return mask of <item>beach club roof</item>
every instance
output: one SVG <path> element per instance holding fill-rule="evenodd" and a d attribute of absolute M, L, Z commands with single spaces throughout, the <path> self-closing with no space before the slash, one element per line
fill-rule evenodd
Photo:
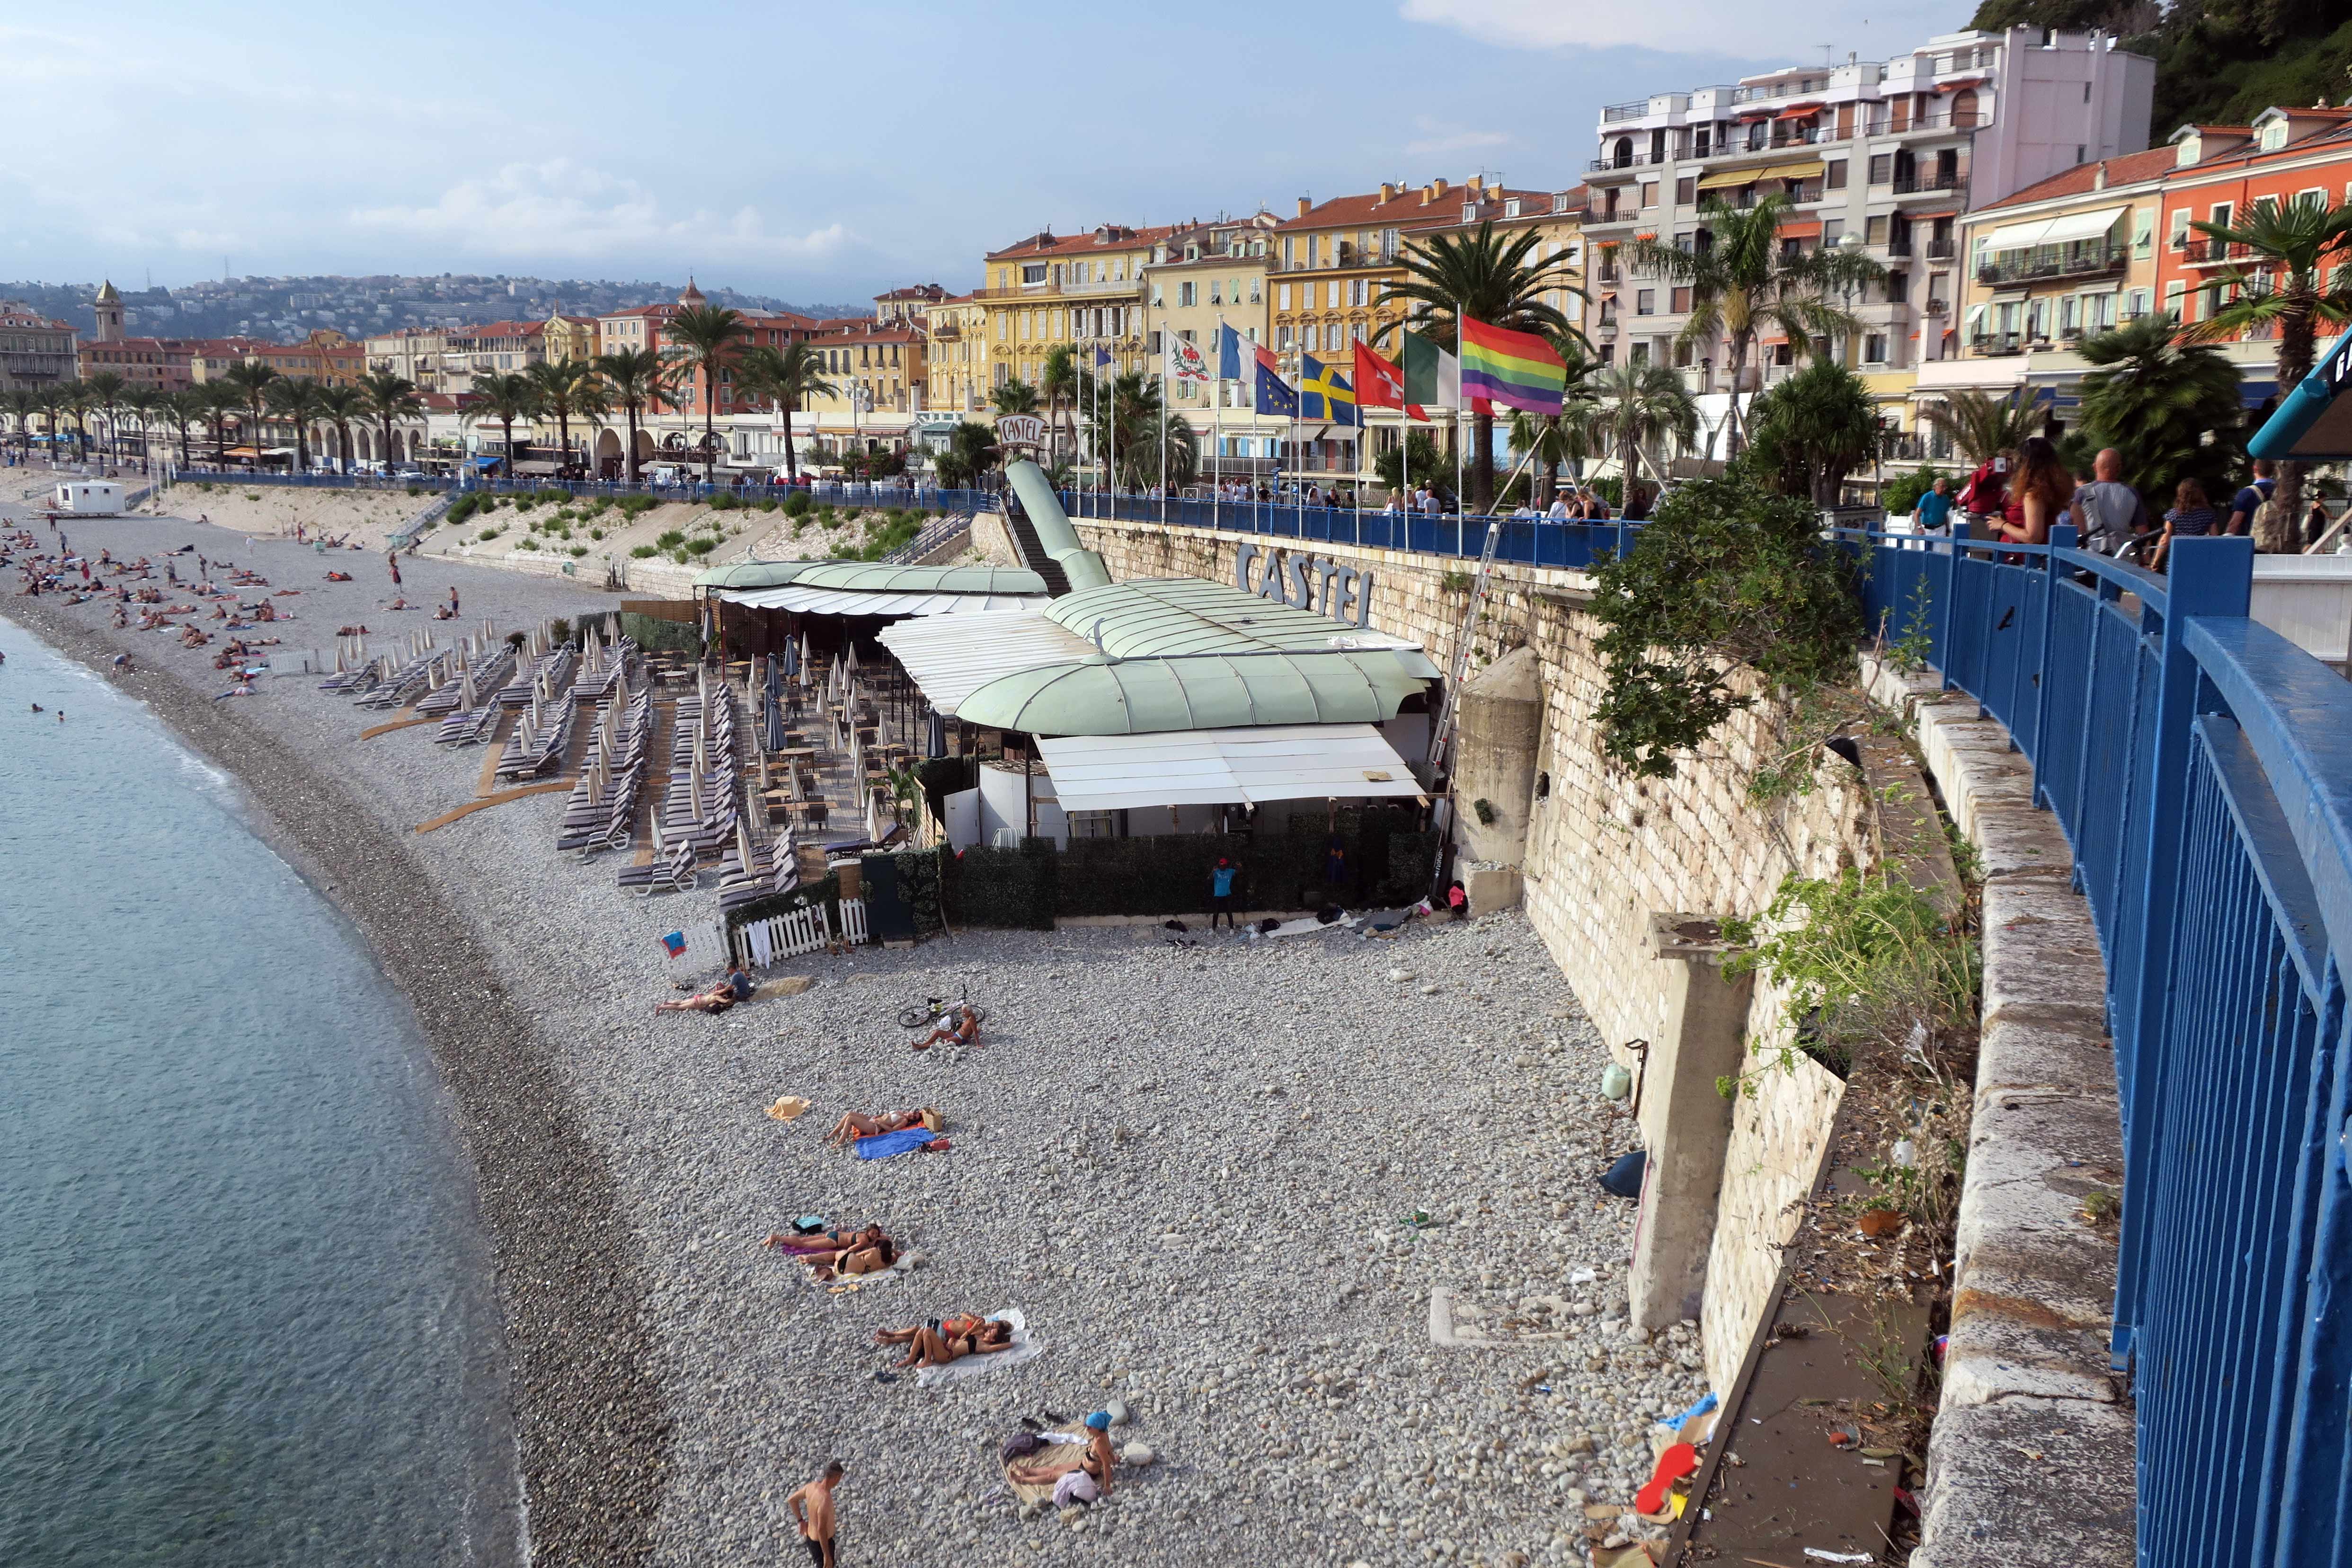
<path fill-rule="evenodd" d="M 1119 582 L 1079 590 L 1035 610 L 969 618 L 952 627 L 906 622 L 884 630 L 881 637 L 936 708 L 969 723 L 1046 736 L 1086 737 L 1288 726 L 1370 725 L 1385 721 L 1441 674 L 1420 648 L 1401 639 L 1345 625 L 1216 581 L 1181 578 Z"/>
<path fill-rule="evenodd" d="M 1047 602 L 1047 586 L 1036 573 L 1022 569 L 919 566 L 838 561 L 739 562 L 704 571 L 696 585 L 716 598 L 754 609 L 796 611 L 803 613 L 881 616 L 942 616 L 1014 611 Z"/>
<path fill-rule="evenodd" d="M 1054 781 L 1057 801 L 1065 810 L 1102 810 L 1196 804 L 1263 803 L 1275 800 L 1419 797 L 1423 788 L 1383 737 L 1370 724 L 1268 727 L 1094 737 L 1041 737 L 1037 743 Z"/>

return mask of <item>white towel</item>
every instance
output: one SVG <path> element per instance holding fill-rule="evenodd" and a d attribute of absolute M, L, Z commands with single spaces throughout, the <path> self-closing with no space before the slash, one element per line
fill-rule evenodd
<path fill-rule="evenodd" d="M 752 962 L 754 967 L 766 968 L 772 962 L 772 949 L 770 921 L 761 920 L 751 924 L 747 928 Z"/>
<path fill-rule="evenodd" d="M 918 1374 L 919 1387 L 931 1388 L 964 1382 L 1003 1368 L 1020 1364 L 1041 1354 L 1045 1347 L 1029 1335 L 1022 1310 L 1010 1309 L 990 1315 L 989 1321 L 1009 1322 L 1013 1330 L 1011 1347 L 1000 1352 L 967 1356 L 942 1366 L 923 1367 Z"/>

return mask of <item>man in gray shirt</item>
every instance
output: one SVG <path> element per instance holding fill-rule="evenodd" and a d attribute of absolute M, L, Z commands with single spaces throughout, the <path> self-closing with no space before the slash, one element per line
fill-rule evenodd
<path fill-rule="evenodd" d="M 2081 549 L 2112 557 L 2149 527 L 2145 504 L 2134 487 L 2121 482 L 2121 457 L 2115 448 L 2105 448 L 2095 455 L 2094 481 L 2076 487 L 2070 507 L 2071 518 L 2081 534 Z"/>

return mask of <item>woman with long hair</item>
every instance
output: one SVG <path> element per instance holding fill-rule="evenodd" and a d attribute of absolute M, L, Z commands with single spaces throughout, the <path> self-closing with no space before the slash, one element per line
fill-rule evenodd
<path fill-rule="evenodd" d="M 2000 536 L 2009 542 L 2047 544 L 2052 525 L 2063 518 L 2073 497 L 2076 483 L 2060 457 L 2055 444 L 2045 437 L 2034 436 L 2021 444 L 2019 470 L 2011 485 Z"/>
<path fill-rule="evenodd" d="M 2221 519 L 2211 505 L 2200 481 L 2187 477 L 2179 483 L 2174 507 L 2165 514 L 2163 530 L 2149 567 L 2154 570 L 2164 570 L 2172 540 L 2178 537 L 2202 537 L 2219 533 Z"/>

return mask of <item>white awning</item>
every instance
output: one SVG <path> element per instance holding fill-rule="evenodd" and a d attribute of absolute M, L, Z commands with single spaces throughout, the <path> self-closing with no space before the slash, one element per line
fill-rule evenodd
<path fill-rule="evenodd" d="M 2037 220 L 2025 223 L 2005 225 L 1992 231 L 1982 242 L 1987 251 L 1997 252 L 2029 249 L 2043 242 L 2043 236 L 2050 226 L 2050 220 Z"/>
<path fill-rule="evenodd" d="M 1147 734 L 1040 738 L 1038 742 L 1064 810 L 1088 810 L 1280 800 L 1419 796 L 1423 789 L 1405 762 L 1371 724 L 1347 724 L 1159 732 Z"/>
<path fill-rule="evenodd" d="M 984 615 L 905 621 L 886 628 L 878 634 L 934 707 L 951 717 L 968 695 L 1001 676 L 1082 659 L 1097 652 L 1093 644 L 1034 610 Z"/>
<path fill-rule="evenodd" d="M 2054 245 L 2095 239 L 2106 235 L 2130 209 L 2127 205 L 2117 205 L 2087 213 L 2064 216 L 2051 220 L 2039 244 Z"/>
<path fill-rule="evenodd" d="M 824 614 L 887 616 L 949 616 L 1019 611 L 1048 601 L 1045 595 L 922 592 L 876 592 L 788 585 L 764 589 L 714 591 L 712 596 L 751 608 Z"/>

